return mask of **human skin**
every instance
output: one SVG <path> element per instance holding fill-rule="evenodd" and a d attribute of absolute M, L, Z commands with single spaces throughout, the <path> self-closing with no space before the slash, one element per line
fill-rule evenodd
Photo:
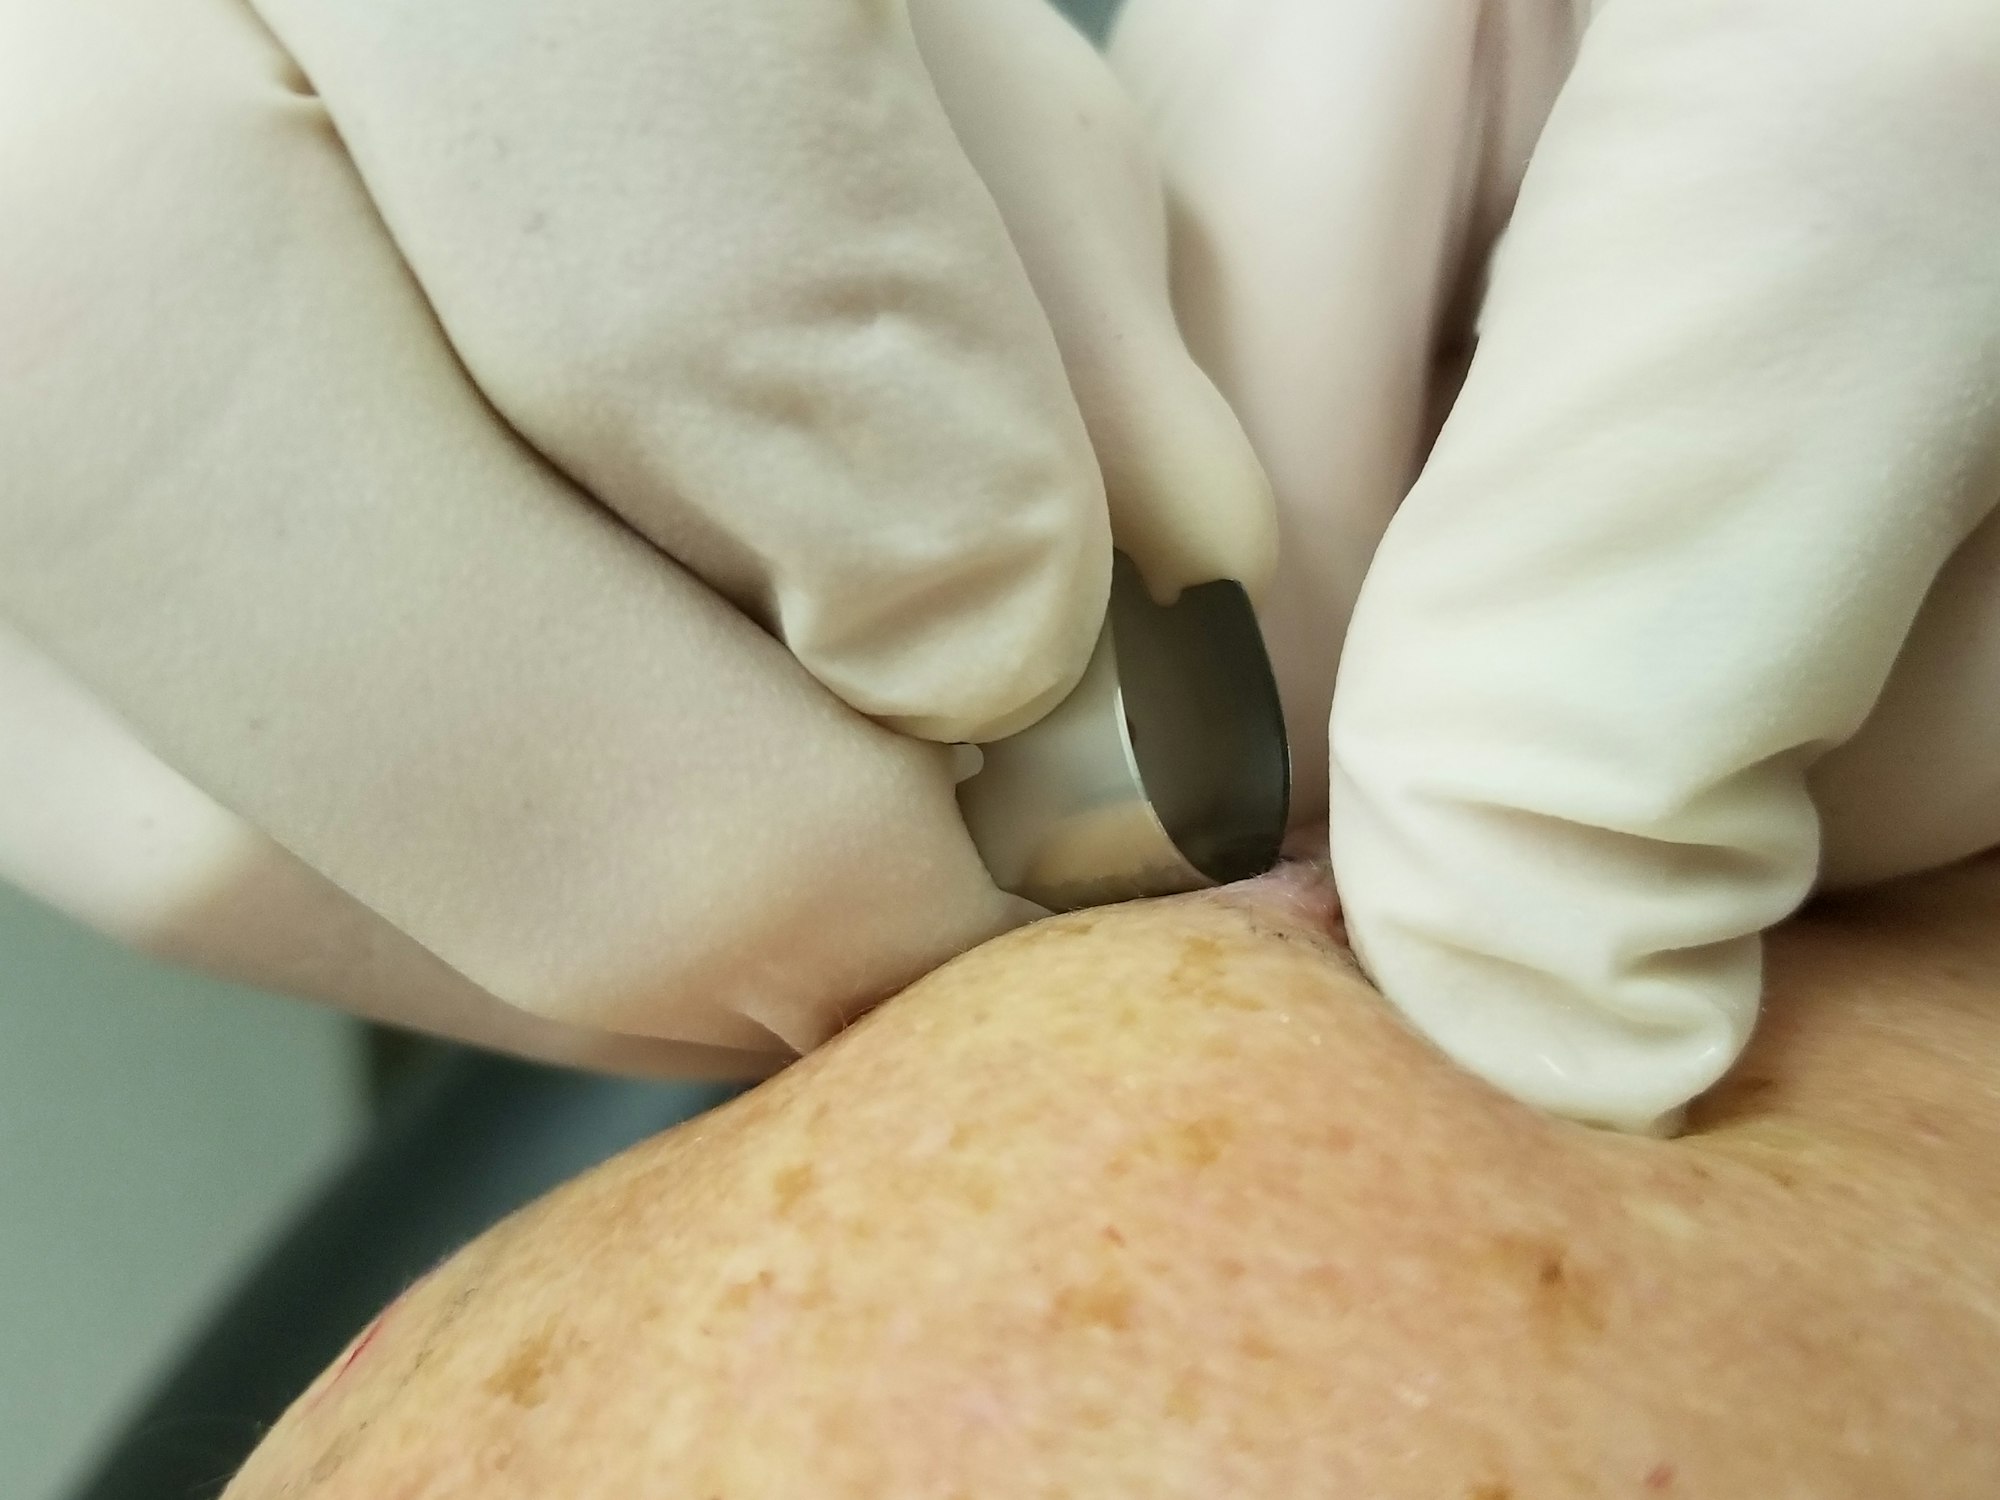
<path fill-rule="evenodd" d="M 935 973 L 752 1095 L 624 1154 L 500 1225 L 415 1286 L 296 1403 L 228 1491 L 233 1500 L 678 1496 L 692 1500 L 1214 1497 L 1499 1500 L 1683 1496 L 1732 1500 L 1991 1500 L 2000 1483 L 2000 933 L 2000 862 L 1986 861 L 1812 913 L 1772 936 L 1768 1010 L 1748 1057 L 1673 1141 L 1618 1136 L 1537 1115 L 1456 1069 L 1399 1021 L 1352 968 L 1323 888 L 1298 872 L 1222 892 L 1057 918 L 995 941 Z"/>

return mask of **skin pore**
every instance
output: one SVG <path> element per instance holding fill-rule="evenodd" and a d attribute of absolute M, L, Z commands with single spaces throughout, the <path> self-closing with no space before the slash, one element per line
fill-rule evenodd
<path fill-rule="evenodd" d="M 1459 1072 L 1401 1024 L 1353 970 L 1324 890 L 1297 870 L 1231 890 L 1056 918 L 991 943 L 937 972 L 753 1094 L 617 1158 L 500 1225 L 415 1286 L 296 1403 L 228 1491 L 233 1500 L 678 1496 L 698 1500 L 1126 1500 L 1131 1497 L 1555 1500 L 1637 1497 L 1990 1500 L 2000 1483 L 2000 931 L 2000 861 L 1986 861 L 1813 912 L 1771 938 L 1768 1011 L 1748 1057 L 1672 1142 L 1621 1137 L 1539 1117 Z"/>

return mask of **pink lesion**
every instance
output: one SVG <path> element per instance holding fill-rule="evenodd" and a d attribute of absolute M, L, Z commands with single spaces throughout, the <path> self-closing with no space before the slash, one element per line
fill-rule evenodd
<path fill-rule="evenodd" d="M 353 1344 L 336 1369 L 332 1380 L 329 1384 L 336 1383 L 343 1378 L 377 1338 L 395 1304 L 376 1317 Z"/>
<path fill-rule="evenodd" d="M 346 1377 L 375 1343 L 393 1316 L 419 1282 L 399 1293 L 367 1326 L 310 1392 L 305 1403 L 308 1410 L 315 1405 Z"/>

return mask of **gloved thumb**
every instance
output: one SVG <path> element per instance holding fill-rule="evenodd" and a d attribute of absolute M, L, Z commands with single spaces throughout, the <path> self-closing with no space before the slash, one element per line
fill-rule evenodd
<path fill-rule="evenodd" d="M 1724 1073 L 1746 1041 L 1760 995 L 1760 932 L 1803 900 L 1815 877 L 1820 834 L 1807 772 L 1865 722 L 1934 580 L 2000 493 L 1990 392 L 2000 387 L 2000 343 L 1975 331 L 2000 327 L 1993 154 L 1962 129 L 1976 72 L 1948 66 L 1962 45 L 1949 26 L 1912 30 L 1901 11 L 1780 4 L 1754 7 L 1609 6 L 1596 22 L 1539 146 L 1493 271 L 1470 377 L 1422 476 L 1390 526 L 1357 605 L 1333 708 L 1332 854 L 1356 950 L 1388 996 L 1449 1053 L 1518 1097 L 1569 1116 L 1633 1129 L 1657 1125 Z M 1925 89 L 1964 77 L 1968 95 L 1939 105 Z"/>

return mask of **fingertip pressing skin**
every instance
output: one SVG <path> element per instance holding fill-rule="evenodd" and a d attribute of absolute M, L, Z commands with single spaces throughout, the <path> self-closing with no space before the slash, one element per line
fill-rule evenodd
<path fill-rule="evenodd" d="M 1521 1097 L 1568 1115 L 1626 1125 L 1658 1119 L 1722 1075 L 1748 1038 L 1760 991 L 1759 934 L 1804 901 L 1819 871 L 1819 818 L 1808 778 L 1815 761 L 1862 729 L 1947 562 L 1995 503 L 1994 410 L 2000 345 L 1965 333 L 2000 311 L 1992 254 L 1993 158 L 1919 87 L 1943 35 L 1873 8 L 1776 4 L 1720 9 L 1609 5 L 1598 16 L 1535 153 L 1482 305 L 1479 353 L 1425 468 L 1387 530 L 1354 613 L 1332 715 L 1332 847 L 1358 948 L 1385 992 L 1454 1055 Z M 1883 46 L 1902 51 L 1858 108 L 1852 85 Z M 1768 57 L 1807 36 L 1796 68 L 1772 75 Z"/>

